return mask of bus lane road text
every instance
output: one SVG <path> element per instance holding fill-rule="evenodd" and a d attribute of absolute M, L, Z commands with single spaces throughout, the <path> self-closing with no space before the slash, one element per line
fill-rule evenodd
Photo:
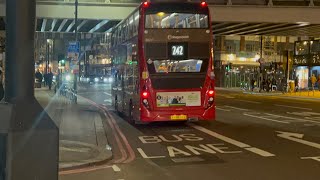
<path fill-rule="evenodd" d="M 243 153 L 243 150 L 237 150 L 234 148 L 230 147 L 226 144 L 221 142 L 212 142 L 213 138 L 210 142 L 209 140 L 202 137 L 200 137 L 195 134 L 175 134 L 171 135 L 167 135 L 145 136 L 138 136 L 139 140 L 147 147 L 151 147 L 153 145 L 161 145 L 164 149 L 162 154 L 159 156 L 159 150 L 155 151 L 149 151 L 143 148 L 137 148 L 137 150 L 143 158 L 148 159 L 165 158 L 188 157 L 204 155 L 217 154 L 234 154 Z"/>
<path fill-rule="evenodd" d="M 181 157 L 181 156 L 185 157 L 197 155 L 201 155 L 205 153 L 210 154 L 214 154 L 218 153 L 225 154 L 237 153 L 241 153 L 242 151 L 229 150 L 229 147 L 225 146 L 225 144 L 221 143 L 205 143 L 203 137 L 200 137 L 195 134 L 175 134 L 171 135 L 167 135 L 147 136 L 138 136 L 139 140 L 144 144 L 149 144 L 149 145 L 161 143 L 166 143 L 165 147 L 166 155 L 160 155 L 148 154 L 141 148 L 136 148 L 142 157 L 147 159 L 164 158 L 171 157 L 169 158 Z M 179 143 L 179 146 L 175 145 L 175 144 Z"/>

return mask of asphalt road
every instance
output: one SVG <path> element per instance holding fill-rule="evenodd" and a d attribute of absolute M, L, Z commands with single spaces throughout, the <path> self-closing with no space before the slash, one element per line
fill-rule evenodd
<path fill-rule="evenodd" d="M 256 96 L 244 94 L 238 92 L 218 91 L 216 96 L 217 112 L 217 119 L 213 122 L 183 123 L 158 123 L 137 126 L 127 123 L 126 118 L 121 117 L 114 113 L 111 106 L 110 85 L 91 85 L 83 89 L 79 94 L 103 106 L 102 107 L 108 112 L 105 120 L 105 124 L 108 130 L 108 138 L 112 145 L 115 159 L 106 165 L 94 170 L 81 170 L 76 173 L 60 176 L 62 180 L 80 180 L 84 179 L 99 180 L 111 179 L 118 180 L 122 179 L 131 180 L 151 179 L 153 180 L 174 179 L 192 180 L 196 179 L 237 180 L 320 180 L 320 102 L 315 101 L 285 98 L 277 96 Z"/>

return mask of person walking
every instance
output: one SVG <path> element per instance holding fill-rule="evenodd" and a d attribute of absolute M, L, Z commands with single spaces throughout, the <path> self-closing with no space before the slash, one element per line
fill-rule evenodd
<path fill-rule="evenodd" d="M 49 86 L 49 90 L 51 90 L 53 78 L 53 73 L 51 71 L 51 69 L 47 75 L 47 85 Z"/>
<path fill-rule="evenodd" d="M 320 76 L 319 74 L 317 82 L 319 92 L 320 90 Z"/>
<path fill-rule="evenodd" d="M 35 74 L 36 82 L 39 84 L 38 88 L 41 88 L 42 80 L 43 80 L 43 76 L 39 70 L 39 68 Z"/>
<path fill-rule="evenodd" d="M 299 88 L 299 75 L 297 75 L 295 79 L 295 92 L 297 92 Z"/>
<path fill-rule="evenodd" d="M 254 91 L 255 85 L 254 86 L 255 82 L 254 78 L 252 78 L 250 83 L 251 87 L 251 91 Z"/>
<path fill-rule="evenodd" d="M 314 90 L 316 82 L 317 82 L 317 79 L 314 74 L 312 74 L 311 81 L 312 89 Z"/>

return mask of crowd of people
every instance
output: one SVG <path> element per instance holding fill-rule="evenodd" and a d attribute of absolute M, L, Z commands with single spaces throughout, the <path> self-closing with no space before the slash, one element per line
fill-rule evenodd
<path fill-rule="evenodd" d="M 53 81 L 53 74 L 50 69 L 49 72 L 44 74 L 43 76 L 42 74 L 38 69 L 37 72 L 35 74 L 35 79 L 38 84 L 40 84 L 40 88 L 43 82 L 44 87 L 48 86 L 49 88 L 49 90 L 51 90 Z"/>
<path fill-rule="evenodd" d="M 286 91 L 287 89 L 288 83 L 287 85 L 287 80 L 284 76 L 280 81 L 277 81 L 275 77 L 271 77 L 273 78 L 266 78 L 268 79 L 263 78 L 261 82 L 260 80 L 260 87 L 259 92 L 264 91 L 268 92 L 270 91 L 279 90 Z M 314 90 L 316 89 L 316 86 L 320 92 L 320 76 L 319 74 L 318 79 L 313 73 L 312 75 L 309 79 L 311 84 L 311 89 Z M 294 91 L 297 92 L 300 88 L 299 75 L 297 75 L 294 80 Z M 255 87 L 257 86 L 256 81 L 253 77 L 250 81 L 250 85 L 251 91 L 254 91 Z"/>

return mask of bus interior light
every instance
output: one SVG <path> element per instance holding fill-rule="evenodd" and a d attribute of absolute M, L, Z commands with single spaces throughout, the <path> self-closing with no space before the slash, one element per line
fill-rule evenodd
<path fill-rule="evenodd" d="M 204 1 L 202 1 L 201 4 L 202 7 L 206 7 L 207 5 L 208 4 Z"/>

